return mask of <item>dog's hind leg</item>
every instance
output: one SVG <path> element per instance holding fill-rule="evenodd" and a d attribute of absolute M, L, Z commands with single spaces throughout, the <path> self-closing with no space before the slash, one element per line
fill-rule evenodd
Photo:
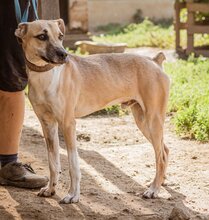
<path fill-rule="evenodd" d="M 158 114 L 154 110 L 150 115 L 149 112 L 144 113 L 142 109 L 139 104 L 136 104 L 131 107 L 131 109 L 137 125 L 142 132 L 145 136 L 151 143 L 153 146 L 155 151 L 156 165 L 156 175 L 154 180 L 149 188 L 143 195 L 143 197 L 148 198 L 156 198 L 160 190 L 160 187 L 164 181 L 165 174 L 168 160 L 168 154 L 169 150 L 168 149 L 165 145 L 163 141 L 163 128 L 164 118 L 162 114 Z"/>
<path fill-rule="evenodd" d="M 150 135 L 146 121 L 146 119 L 143 111 L 141 107 L 138 103 L 135 103 L 135 104 L 131 106 L 131 110 L 135 120 L 137 126 L 141 131 L 143 135 L 147 138 L 147 140 L 151 142 L 151 139 Z"/>
<path fill-rule="evenodd" d="M 149 188 L 143 195 L 144 198 L 156 198 L 160 190 L 160 188 L 164 181 L 168 160 L 168 149 L 165 145 L 163 139 L 163 120 L 160 114 L 153 114 L 155 115 L 148 116 L 148 124 L 151 140 L 155 151 L 156 167 L 156 175 L 153 182 L 151 184 Z"/>
<path fill-rule="evenodd" d="M 47 145 L 48 155 L 50 174 L 50 179 L 48 184 L 46 187 L 42 188 L 38 194 L 40 196 L 48 197 L 54 195 L 55 193 L 55 187 L 57 184 L 59 178 L 59 174 L 61 171 L 60 163 L 59 148 L 58 128 L 58 124 L 56 120 L 49 114 L 45 114 L 41 116 L 39 114 L 39 119 L 41 123 L 45 139 Z"/>
<path fill-rule="evenodd" d="M 71 180 L 71 184 L 69 192 L 60 202 L 61 203 L 67 204 L 68 203 L 75 203 L 79 201 L 80 193 L 80 179 L 81 177 L 79 165 L 78 156 L 76 145 L 76 129 L 75 127 L 76 123 L 74 119 L 69 121 L 67 119 L 62 126 L 64 136 L 67 148 L 69 165 L 69 169 Z"/>

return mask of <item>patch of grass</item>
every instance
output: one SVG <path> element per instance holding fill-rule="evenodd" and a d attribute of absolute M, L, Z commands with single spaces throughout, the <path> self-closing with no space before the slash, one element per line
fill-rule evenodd
<path fill-rule="evenodd" d="M 209 139 L 209 79 L 209 60 L 201 58 L 195 58 L 192 55 L 187 61 L 179 60 L 174 63 L 165 63 L 165 71 L 172 77 L 172 81 L 169 104 L 169 112 L 175 112 L 173 119 L 176 131 L 179 135 L 194 139 L 201 141 L 208 141 Z"/>

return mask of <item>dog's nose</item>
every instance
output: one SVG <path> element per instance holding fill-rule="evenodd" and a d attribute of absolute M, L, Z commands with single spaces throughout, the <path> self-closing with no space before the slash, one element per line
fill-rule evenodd
<path fill-rule="evenodd" d="M 68 53 L 66 51 L 62 50 L 58 50 L 57 49 L 56 54 L 60 59 L 65 60 L 68 55 Z"/>

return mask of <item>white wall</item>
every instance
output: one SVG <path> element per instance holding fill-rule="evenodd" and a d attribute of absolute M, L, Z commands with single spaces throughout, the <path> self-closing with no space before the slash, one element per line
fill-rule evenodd
<path fill-rule="evenodd" d="M 133 15 L 136 13 L 137 9 L 141 9 L 144 17 L 153 17 L 158 19 L 165 18 L 171 18 L 173 15 L 173 6 L 174 0 L 88 0 L 88 7 L 89 25 L 89 29 L 92 30 L 99 26 L 104 25 L 111 23 L 116 23 L 125 24 L 129 23 L 133 21 Z"/>

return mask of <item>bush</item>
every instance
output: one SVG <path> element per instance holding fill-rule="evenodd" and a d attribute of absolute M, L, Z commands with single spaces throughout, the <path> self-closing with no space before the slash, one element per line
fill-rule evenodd
<path fill-rule="evenodd" d="M 170 95 L 169 106 L 169 112 L 175 112 L 173 119 L 177 133 L 183 136 L 196 139 L 201 141 L 205 141 L 209 140 L 209 75 L 209 60 L 201 58 L 194 58 L 192 55 L 187 61 L 180 60 L 174 63 L 167 63 L 165 66 L 166 72 L 170 75 L 172 79 L 172 83 Z"/>

